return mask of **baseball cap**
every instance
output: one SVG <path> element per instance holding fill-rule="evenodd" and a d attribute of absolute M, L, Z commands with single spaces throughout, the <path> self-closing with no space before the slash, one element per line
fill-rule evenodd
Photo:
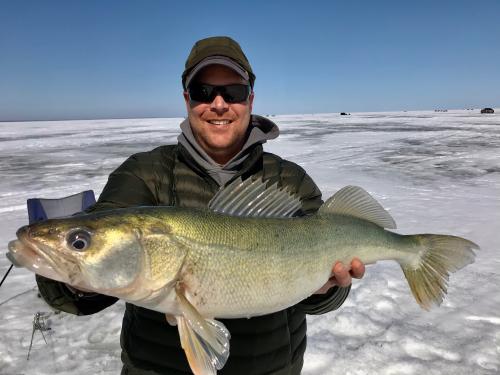
<path fill-rule="evenodd" d="M 238 43 L 231 38 L 226 36 L 217 36 L 203 39 L 196 42 L 192 48 L 185 64 L 185 69 L 182 75 L 182 82 L 184 90 L 188 87 L 192 80 L 200 70 L 209 65 L 217 64 L 226 66 L 232 69 L 253 86 L 256 77 L 253 72 L 249 62 Z"/>

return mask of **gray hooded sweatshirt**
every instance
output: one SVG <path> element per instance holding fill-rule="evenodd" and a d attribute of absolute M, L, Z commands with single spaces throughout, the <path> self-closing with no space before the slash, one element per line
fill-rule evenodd
<path fill-rule="evenodd" d="M 189 120 L 185 119 L 180 126 L 182 132 L 178 138 L 178 142 L 183 145 L 193 158 L 220 186 L 224 186 L 237 172 L 241 164 L 248 156 L 248 151 L 250 147 L 256 144 L 262 144 L 271 139 L 277 138 L 279 134 L 279 129 L 276 124 L 264 117 L 256 115 L 251 115 L 250 124 L 247 131 L 248 135 L 247 140 L 240 151 L 224 165 L 219 164 L 212 159 L 202 148 L 197 142 L 192 131 Z"/>

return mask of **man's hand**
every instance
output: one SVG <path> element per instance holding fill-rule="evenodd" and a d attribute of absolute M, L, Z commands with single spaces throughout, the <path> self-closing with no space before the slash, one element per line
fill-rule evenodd
<path fill-rule="evenodd" d="M 365 265 L 358 258 L 354 258 L 351 262 L 350 267 L 345 266 L 342 262 L 336 262 L 333 267 L 332 272 L 328 281 L 317 291 L 313 294 L 323 294 L 327 292 L 330 288 L 334 286 L 345 287 L 349 286 L 352 282 L 352 278 L 361 279 L 365 272 Z"/>

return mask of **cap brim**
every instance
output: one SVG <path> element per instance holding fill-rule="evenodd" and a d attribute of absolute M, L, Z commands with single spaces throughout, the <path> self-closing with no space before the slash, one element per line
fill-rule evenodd
<path fill-rule="evenodd" d="M 249 81 L 249 76 L 248 72 L 243 69 L 240 65 L 233 60 L 227 57 L 223 56 L 211 56 L 206 58 L 196 65 L 186 78 L 185 86 L 189 88 L 189 85 L 192 80 L 201 69 L 210 65 L 222 65 L 227 67 L 231 69 L 240 75 L 244 80 Z"/>

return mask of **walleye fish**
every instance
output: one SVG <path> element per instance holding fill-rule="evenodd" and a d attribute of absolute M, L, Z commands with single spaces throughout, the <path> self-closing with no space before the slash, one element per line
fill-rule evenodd
<path fill-rule="evenodd" d="M 348 186 L 340 190 L 324 203 L 316 214 L 304 217 L 292 217 L 301 206 L 300 199 L 275 185 L 268 186 L 261 179 L 236 180 L 213 198 L 207 211 L 165 206 L 127 208 L 46 221 L 21 228 L 17 231 L 18 239 L 10 242 L 8 257 L 15 264 L 47 277 L 67 283 L 75 287 L 117 297 L 134 304 L 164 313 L 171 324 L 177 324 L 181 341 L 191 368 L 195 374 L 214 374 L 223 367 L 229 355 L 229 331 L 214 318 L 236 318 L 256 316 L 279 311 L 300 302 L 320 288 L 329 278 L 333 264 L 339 260 L 348 266 L 355 256 L 368 265 L 380 260 L 394 260 L 399 263 L 417 302 L 425 309 L 441 303 L 446 292 L 449 274 L 473 262 L 478 245 L 459 237 L 431 234 L 401 235 L 385 229 L 396 229 L 395 221 L 363 188 Z"/>

